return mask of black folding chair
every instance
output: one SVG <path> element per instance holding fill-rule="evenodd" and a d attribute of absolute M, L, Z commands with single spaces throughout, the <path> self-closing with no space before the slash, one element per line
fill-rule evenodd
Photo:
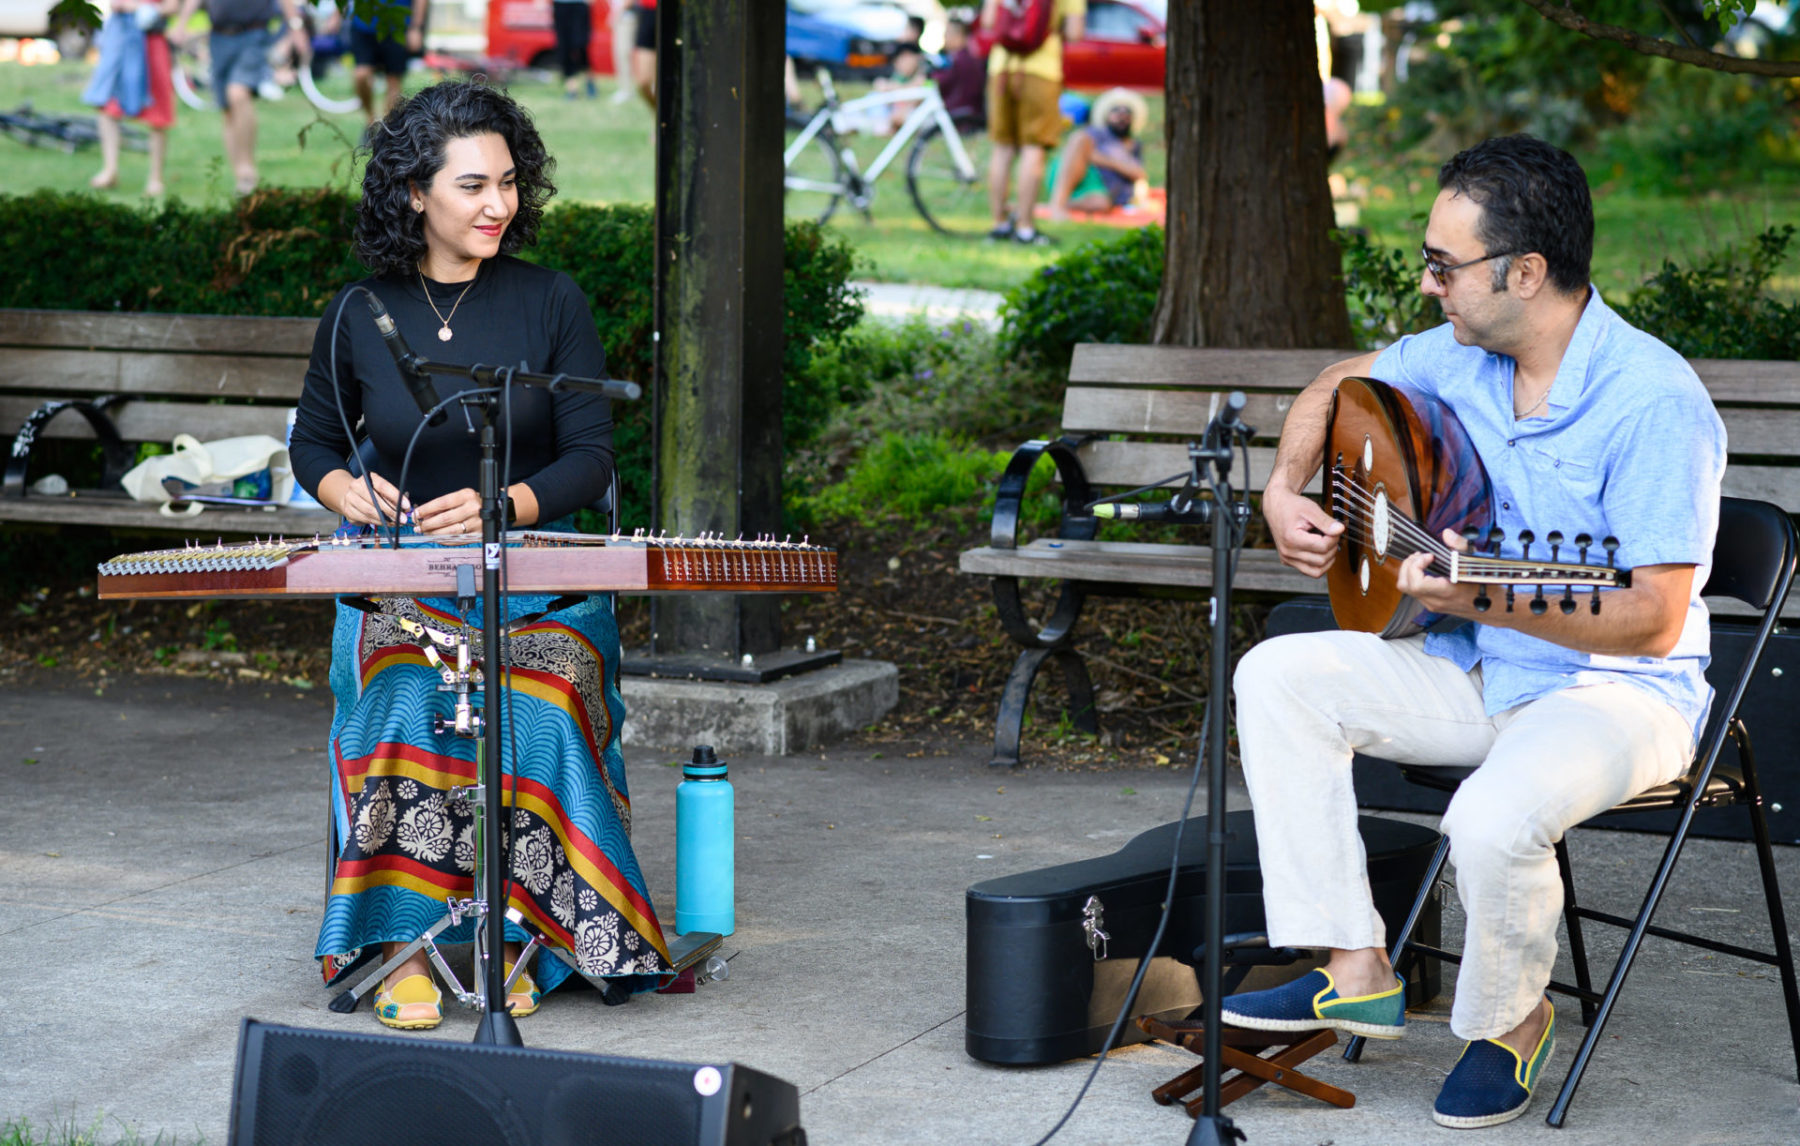
<path fill-rule="evenodd" d="M 1579 999 L 1587 1031 L 1546 1121 L 1560 1127 L 1646 933 L 1779 968 L 1798 1073 L 1800 1069 L 1800 996 L 1748 729 L 1739 711 L 1796 572 L 1796 530 L 1787 512 L 1771 503 L 1723 498 L 1712 569 L 1702 595 L 1734 598 L 1761 612 L 1760 625 L 1729 691 L 1719 693 L 1690 770 L 1684 777 L 1636 795 L 1607 814 L 1676 810 L 1679 814 L 1649 890 L 1635 917 L 1627 918 L 1577 905 L 1565 839 L 1554 846 L 1565 893 L 1564 915 L 1577 984 L 1550 982 L 1549 989 Z M 1774 952 L 1759 951 L 1651 924 L 1698 808 L 1742 806 L 1749 816 L 1774 938 Z M 1389 954 L 1397 966 L 1403 958 L 1427 957 L 1460 963 L 1460 955 L 1411 940 L 1413 929 L 1439 878 L 1451 844 L 1441 841 L 1407 919 Z M 1604 992 L 1594 992 L 1581 927 L 1583 919 L 1627 929 L 1628 934 Z M 1400 767 L 1407 781 L 1452 793 L 1474 768 Z M 1728 739 L 1737 745 L 1737 765 L 1720 764 L 1720 755 Z M 1343 1057 L 1354 1062 L 1360 1057 L 1364 1038 L 1351 1038 Z"/>

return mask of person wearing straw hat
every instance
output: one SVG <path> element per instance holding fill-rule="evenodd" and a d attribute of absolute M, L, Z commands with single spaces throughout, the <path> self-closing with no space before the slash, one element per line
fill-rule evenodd
<path fill-rule="evenodd" d="M 1095 100 L 1087 124 L 1071 133 L 1051 170 L 1050 218 L 1068 220 L 1070 209 L 1099 212 L 1126 206 L 1142 198 L 1148 187 L 1139 136 L 1148 123 L 1148 106 L 1140 95 L 1122 88 L 1112 88 Z"/>

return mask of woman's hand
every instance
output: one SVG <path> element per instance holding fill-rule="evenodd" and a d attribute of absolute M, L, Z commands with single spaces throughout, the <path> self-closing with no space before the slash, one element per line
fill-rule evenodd
<path fill-rule="evenodd" d="M 341 496 L 338 511 L 346 520 L 358 524 L 392 524 L 409 506 L 394 485 L 379 474 L 370 473 L 369 477 L 375 491 L 376 501 L 370 501 L 369 486 L 362 479 L 349 475 L 347 471 L 339 471 L 351 478 Z"/>
<path fill-rule="evenodd" d="M 473 488 L 465 488 L 437 498 L 418 507 L 414 512 L 413 522 L 418 531 L 427 534 L 481 533 L 480 496 Z"/>

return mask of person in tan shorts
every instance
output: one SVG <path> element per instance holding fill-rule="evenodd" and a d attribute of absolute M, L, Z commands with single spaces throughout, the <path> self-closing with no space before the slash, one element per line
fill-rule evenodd
<path fill-rule="evenodd" d="M 992 152 L 989 175 L 989 198 L 994 225 L 989 238 L 1031 244 L 1051 241 L 1035 229 L 1032 214 L 1041 195 L 1048 152 L 1060 143 L 1063 121 L 1058 102 L 1063 82 L 1062 56 L 1064 40 L 1081 40 L 1085 31 L 1086 0 L 1057 0 L 1050 33 L 1037 50 L 1017 56 L 996 44 L 989 57 L 988 116 Z M 984 0 L 982 28 L 994 30 L 1000 0 Z M 1009 185 L 1013 192 L 1009 207 Z"/>

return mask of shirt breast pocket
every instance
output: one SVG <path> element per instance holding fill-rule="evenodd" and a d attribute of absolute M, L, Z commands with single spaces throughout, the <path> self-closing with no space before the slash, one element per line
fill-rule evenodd
<path fill-rule="evenodd" d="M 1604 470 L 1597 459 L 1583 455 L 1554 441 L 1549 442 L 1520 442 L 1537 496 L 1533 500 L 1537 505 L 1559 508 L 1585 520 L 1544 523 L 1540 530 L 1558 529 L 1570 536 L 1583 531 L 1592 532 L 1599 527 L 1600 500 L 1604 489 Z"/>

